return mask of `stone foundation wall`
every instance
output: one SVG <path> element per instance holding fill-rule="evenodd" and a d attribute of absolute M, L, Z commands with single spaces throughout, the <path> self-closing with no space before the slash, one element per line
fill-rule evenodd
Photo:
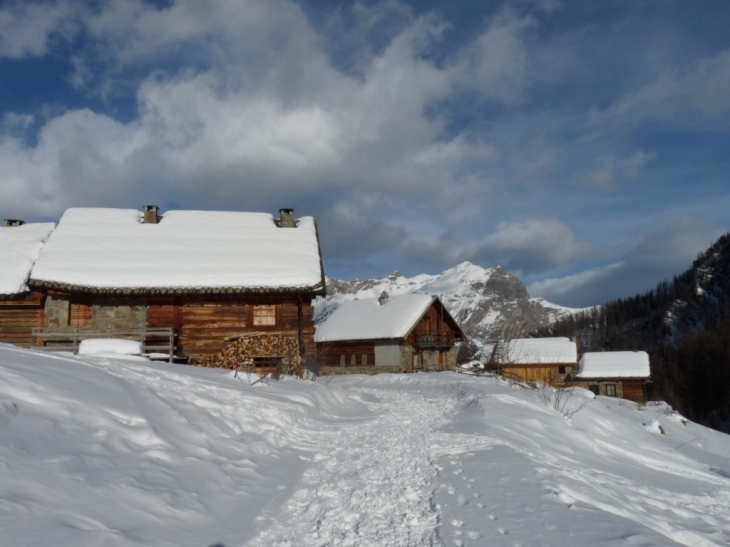
<path fill-rule="evenodd" d="M 89 328 L 96 329 L 142 329 L 146 327 L 147 321 L 147 308 L 144 298 L 132 299 L 103 298 L 95 301 L 92 308 L 91 324 Z M 69 298 L 65 296 L 53 296 L 49 295 L 46 299 L 44 311 L 44 327 L 59 328 L 69 327 L 69 315 L 70 305 Z"/>
<path fill-rule="evenodd" d="M 365 374 L 370 375 L 382 373 L 400 373 L 405 372 L 398 367 L 384 366 L 347 366 L 343 367 L 339 366 L 319 366 L 319 375 L 324 376 L 350 374 Z"/>
<path fill-rule="evenodd" d="M 328 375 L 357 374 L 402 373 L 415 372 L 412 365 L 413 361 L 414 349 L 409 346 L 401 346 L 401 366 L 393 366 L 319 366 L 319 374 L 324 376 Z M 438 358 L 438 352 L 424 352 L 423 367 L 418 371 L 453 371 L 456 367 L 456 361 L 457 349 L 454 348 L 444 353 L 444 363 L 439 365 Z"/>
<path fill-rule="evenodd" d="M 141 329 L 146 328 L 147 320 L 147 309 L 145 300 L 143 298 L 137 299 L 129 299 L 105 298 L 94 301 L 91 328 L 96 329 Z"/>
<path fill-rule="evenodd" d="M 50 295 L 46 297 L 44 312 L 44 327 L 56 328 L 67 327 L 69 323 L 69 301 L 68 297 L 54 296 Z"/>

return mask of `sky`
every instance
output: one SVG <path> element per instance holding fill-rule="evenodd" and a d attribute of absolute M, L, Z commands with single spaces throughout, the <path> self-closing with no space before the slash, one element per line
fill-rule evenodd
<path fill-rule="evenodd" d="M 397 269 L 406 275 L 439 272 L 466 260 L 484 267 L 502 265 L 525 282 L 531 294 L 568 306 L 585 306 L 639 293 L 682 271 L 730 225 L 730 2 L 533 0 L 376 1 L 196 0 L 5 1 L 0 1 L 0 218 L 21 218 L 29 222 L 57 220 L 68 207 L 102 207 L 224 210 L 272 212 L 292 206 L 297 216 L 314 216 L 318 223 L 326 275 L 345 279 L 384 276 Z"/>

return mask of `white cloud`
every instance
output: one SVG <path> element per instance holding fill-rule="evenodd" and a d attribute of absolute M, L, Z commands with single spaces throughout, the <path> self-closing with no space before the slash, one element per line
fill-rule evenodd
<path fill-rule="evenodd" d="M 67 37 L 73 35 L 79 27 L 79 20 L 82 10 L 79 5 L 66 1 L 60 1 L 50 4 L 42 4 L 18 1 L 11 1 L 0 9 L 0 58 L 4 57 L 16 59 L 26 57 L 36 57 L 45 55 L 48 50 L 49 41 L 55 33 Z"/>
<path fill-rule="evenodd" d="M 111 0 L 97 13 L 87 15 L 86 24 L 108 56 L 118 46 L 117 61 L 124 65 L 146 56 L 145 64 L 161 51 L 192 44 L 211 55 L 212 66 L 181 68 L 178 73 L 154 72 L 142 82 L 137 94 L 137 118 L 124 124 L 107 115 L 84 110 L 63 112 L 40 127 L 37 145 L 23 145 L 7 136 L 0 141 L 0 150 L 7 170 L 22 188 L 7 183 L 0 191 L 6 208 L 57 213 L 67 206 L 94 203 L 127 203 L 137 198 L 140 186 L 158 195 L 174 194 L 202 204 L 230 206 L 231 202 L 247 203 L 251 207 L 280 200 L 282 193 L 294 197 L 329 189 L 381 192 L 431 201 L 479 183 L 463 169 L 466 161 L 488 161 L 497 155 L 494 145 L 459 134 L 444 136 L 444 120 L 433 112 L 427 113 L 428 106 L 446 98 L 463 82 L 455 65 L 439 66 L 424 53 L 441 38 L 445 25 L 431 15 L 411 20 L 358 77 L 342 73 L 330 63 L 317 36 L 297 5 L 282 1 L 248 0 L 243 7 L 223 1 L 207 5 L 181 0 L 159 10 L 140 2 Z M 514 96 L 513 60 L 521 24 L 505 16 L 486 30 L 468 61 L 496 81 L 509 82 L 487 92 L 509 102 Z M 87 86 L 90 75 L 81 52 L 73 58 L 75 86 Z M 482 50 L 487 68 L 479 65 Z"/>
<path fill-rule="evenodd" d="M 495 99 L 508 105 L 513 105 L 522 101 L 522 93 L 527 77 L 527 65 L 528 59 L 527 50 L 522 38 L 523 32 L 535 24 L 530 18 L 521 18 L 514 15 L 509 9 L 505 9 L 491 22 L 487 30 L 459 54 L 457 63 L 454 68 L 455 74 L 462 86 L 475 89 L 486 98 Z"/>
<path fill-rule="evenodd" d="M 583 174 L 575 176 L 573 180 L 578 184 L 589 188 L 604 189 L 610 189 L 619 183 L 637 178 L 642 168 L 650 161 L 656 158 L 656 154 L 638 151 L 630 156 L 622 159 L 618 159 L 612 155 L 601 158 L 599 166 Z"/>
<path fill-rule="evenodd" d="M 680 120 L 684 123 L 696 123 L 698 113 L 705 119 L 730 110 L 730 50 L 723 50 L 713 57 L 696 61 L 687 66 L 665 71 L 653 82 L 642 87 L 636 92 L 626 95 L 611 108 L 603 111 L 595 110 L 591 117 L 591 122 L 596 125 L 612 121 L 635 125 L 648 120 Z"/>
<path fill-rule="evenodd" d="M 531 219 L 524 221 L 500 222 L 496 234 L 489 236 L 480 249 L 480 254 L 485 255 L 501 256 L 503 265 L 525 274 L 541 272 L 564 265 L 572 261 L 586 258 L 594 249 L 590 243 L 578 240 L 568 225 L 556 219 L 541 220 Z"/>
<path fill-rule="evenodd" d="M 558 278 L 550 278 L 535 282 L 528 286 L 528 292 L 533 296 L 541 296 L 550 301 L 557 302 L 563 302 L 566 298 L 575 297 L 575 295 L 584 291 L 586 287 L 591 287 L 604 282 L 617 273 L 622 268 L 623 264 L 619 263 L 615 263 L 597 268 L 587 270 L 567 276 Z M 593 299 L 592 303 L 596 304 L 601 303 Z"/>

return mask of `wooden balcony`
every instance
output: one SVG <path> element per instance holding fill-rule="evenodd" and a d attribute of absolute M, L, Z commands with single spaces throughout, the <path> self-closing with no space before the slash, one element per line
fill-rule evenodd
<path fill-rule="evenodd" d="M 414 334 L 414 343 L 416 348 L 423 350 L 450 349 L 454 347 L 456 341 L 453 333 L 446 331 L 440 331 L 422 334 Z"/>

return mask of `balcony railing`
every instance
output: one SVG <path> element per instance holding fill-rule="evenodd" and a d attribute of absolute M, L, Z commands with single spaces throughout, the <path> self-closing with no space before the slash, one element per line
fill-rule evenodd
<path fill-rule="evenodd" d="M 31 341 L 31 349 L 51 351 L 66 351 L 77 352 L 81 341 L 86 339 L 115 338 L 136 340 L 142 342 L 144 352 L 155 359 L 163 359 L 173 362 L 174 355 L 176 348 L 175 342 L 176 334 L 172 328 L 115 329 L 95 329 L 70 327 L 52 328 L 37 328 L 32 328 Z"/>
<path fill-rule="evenodd" d="M 453 333 L 445 331 L 440 331 L 438 332 L 434 332 L 422 334 L 415 334 L 414 337 L 416 347 L 420 349 L 427 349 L 450 348 L 454 346 L 455 340 Z"/>

